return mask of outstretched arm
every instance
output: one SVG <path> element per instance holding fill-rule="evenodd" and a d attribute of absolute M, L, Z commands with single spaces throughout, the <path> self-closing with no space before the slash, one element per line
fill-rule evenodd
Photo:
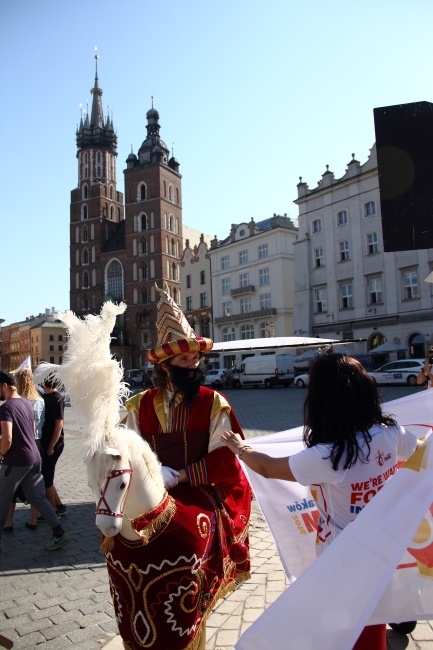
<path fill-rule="evenodd" d="M 254 450 L 242 439 L 240 435 L 231 431 L 226 431 L 221 437 L 222 442 L 224 442 L 234 454 L 238 455 L 241 460 L 251 469 L 265 478 L 270 478 L 297 482 L 289 466 L 289 457 L 275 458 Z"/>

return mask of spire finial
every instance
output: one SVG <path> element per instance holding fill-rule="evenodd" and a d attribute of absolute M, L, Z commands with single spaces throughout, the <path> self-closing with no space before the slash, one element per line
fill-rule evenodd
<path fill-rule="evenodd" d="M 151 98 L 152 106 L 152 110 L 154 107 L 154 97 L 152 94 Z"/>
<path fill-rule="evenodd" d="M 174 157 L 174 142 L 172 142 L 172 157 Z"/>

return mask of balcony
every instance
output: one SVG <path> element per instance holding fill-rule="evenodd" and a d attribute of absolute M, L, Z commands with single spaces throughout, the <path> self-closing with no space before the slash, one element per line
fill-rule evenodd
<path fill-rule="evenodd" d="M 214 324 L 219 325 L 242 321 L 250 321 L 254 319 L 264 318 L 275 315 L 277 311 L 276 308 L 271 308 L 267 309 L 262 309 L 262 310 L 246 312 L 238 314 L 233 314 L 216 318 L 215 317 Z"/>
<path fill-rule="evenodd" d="M 244 287 L 240 287 L 236 289 L 231 290 L 231 296 L 237 296 L 247 294 L 255 293 L 255 286 L 253 285 L 248 285 Z"/>

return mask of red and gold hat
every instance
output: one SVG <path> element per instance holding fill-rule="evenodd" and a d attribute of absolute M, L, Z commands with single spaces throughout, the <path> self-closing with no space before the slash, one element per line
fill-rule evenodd
<path fill-rule="evenodd" d="M 156 286 L 156 290 L 160 293 L 160 297 L 157 307 L 157 345 L 146 353 L 146 359 L 150 362 L 155 363 L 159 363 L 179 354 L 190 352 L 207 352 L 211 350 L 213 346 L 213 341 L 208 338 L 198 337 L 188 322 L 180 307 L 176 304 L 168 294 L 167 291 Z"/>

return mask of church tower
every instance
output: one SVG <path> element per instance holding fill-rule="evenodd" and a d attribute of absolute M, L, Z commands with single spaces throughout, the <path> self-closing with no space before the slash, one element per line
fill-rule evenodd
<path fill-rule="evenodd" d="M 70 307 L 79 317 L 99 312 L 104 301 L 127 302 L 126 313 L 118 317 L 113 333 L 112 352 L 122 362 L 124 368 L 142 368 L 146 365 L 145 352 L 156 343 L 156 320 L 158 296 L 155 286 L 163 287 L 167 283 L 169 292 L 175 301 L 180 302 L 180 259 L 183 249 L 182 232 L 181 177 L 177 160 L 169 155 L 169 150 L 160 136 L 159 114 L 153 106 L 147 113 L 147 135 L 137 154 L 131 152 L 126 160 L 125 181 L 125 208 L 122 193 L 117 190 L 116 177 L 117 137 L 110 116 L 104 119 L 96 58 L 96 71 L 92 97 L 91 113 L 82 117 L 76 133 L 78 168 L 78 185 L 71 193 L 70 228 Z"/>
<path fill-rule="evenodd" d="M 123 194 L 117 190 L 116 177 L 117 140 L 112 121 L 109 115 L 104 119 L 101 97 L 103 90 L 99 87 L 97 61 L 99 56 L 95 55 L 96 65 L 95 82 L 92 90 L 92 104 L 91 113 L 82 117 L 76 134 L 78 167 L 78 186 L 71 193 L 70 222 L 70 307 L 80 317 L 89 313 L 98 313 L 108 293 L 116 301 L 123 301 L 122 285 L 118 280 L 118 268 L 104 267 L 101 263 L 101 253 L 115 232 L 122 228 L 124 219 Z"/>
<path fill-rule="evenodd" d="M 135 329 L 138 337 L 137 344 L 143 351 L 153 346 L 156 342 L 156 306 L 158 299 L 155 284 L 162 288 L 167 283 L 169 294 L 176 302 L 180 302 L 180 259 L 183 249 L 182 230 L 181 177 L 179 170 L 179 163 L 174 157 L 170 157 L 168 148 L 160 136 L 159 112 L 153 107 L 153 100 L 152 107 L 147 113 L 147 135 L 136 156 L 132 151 L 126 160 L 127 166 L 125 172 L 125 241 L 128 258 L 128 266 L 132 266 L 132 275 L 128 277 L 125 286 L 128 305 L 127 319 L 129 329 Z"/>

